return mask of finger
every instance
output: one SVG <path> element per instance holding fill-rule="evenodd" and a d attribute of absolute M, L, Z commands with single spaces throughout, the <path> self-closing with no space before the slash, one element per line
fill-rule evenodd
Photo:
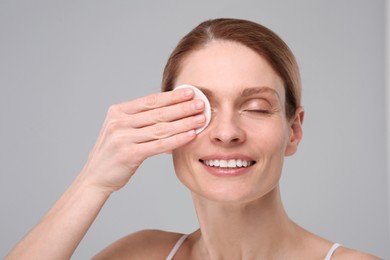
<path fill-rule="evenodd" d="M 155 140 L 150 142 L 139 144 L 140 148 L 140 152 L 142 156 L 146 158 L 157 154 L 171 151 L 193 140 L 196 136 L 195 130 L 192 130 L 185 132 L 175 135 L 162 139 Z"/>
<path fill-rule="evenodd" d="M 174 121 L 195 115 L 200 113 L 204 110 L 205 106 L 204 102 L 200 99 L 196 99 L 182 103 L 156 109 L 135 114 L 131 116 L 131 126 L 135 128 L 139 128 L 149 126 L 157 123 L 166 122 L 170 122 Z"/>
<path fill-rule="evenodd" d="M 172 122 L 167 123 L 167 122 L 158 123 L 144 128 L 135 130 L 138 134 L 132 133 L 131 140 L 136 143 L 141 143 L 148 142 L 160 139 L 164 139 L 172 136 L 195 129 L 199 128 L 205 124 L 206 120 L 205 116 L 202 114 L 186 118 Z"/>
<path fill-rule="evenodd" d="M 118 105 L 119 110 L 127 114 L 133 114 L 145 111 L 167 106 L 175 104 L 186 101 L 192 99 L 194 95 L 194 91 L 188 88 L 186 89 L 182 89 L 175 91 L 165 92 L 152 94 L 132 101 L 122 103 Z"/>

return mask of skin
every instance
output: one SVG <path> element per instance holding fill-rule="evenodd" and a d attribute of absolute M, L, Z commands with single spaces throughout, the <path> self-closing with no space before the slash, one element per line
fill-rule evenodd
<path fill-rule="evenodd" d="M 100 135 L 86 165 L 74 183 L 38 225 L 16 246 L 6 259 L 69 259 L 101 208 L 112 193 L 124 186 L 131 178 L 140 164 L 148 157 L 158 153 L 172 151 L 177 176 L 191 191 L 200 225 L 200 229 L 191 234 L 180 248 L 174 259 L 323 259 L 332 243 L 305 230 L 290 220 L 285 212 L 280 198 L 279 183 L 284 157 L 295 154 L 302 135 L 303 108 L 298 108 L 293 118 L 286 118 L 284 108 L 285 103 L 283 82 L 264 59 L 246 47 L 233 42 L 215 41 L 187 56 L 177 80 L 177 85 L 190 84 L 200 87 L 209 98 L 212 106 L 212 122 L 203 132 L 196 137 L 193 130 L 204 124 L 203 101 L 192 100 L 194 94 L 190 89 L 187 95 L 185 89 L 154 95 L 113 106 L 109 111 Z M 160 259 L 165 257 L 182 234 L 153 230 L 143 230 L 118 240 L 96 255 L 93 259 Z M 238 158 L 256 162 L 244 169 L 219 169 L 206 166 L 200 159 L 226 159 Z M 331 259 L 378 259 L 363 253 L 343 247 L 337 250 Z"/>

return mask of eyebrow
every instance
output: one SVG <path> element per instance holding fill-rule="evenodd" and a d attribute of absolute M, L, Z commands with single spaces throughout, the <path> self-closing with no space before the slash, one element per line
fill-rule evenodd
<path fill-rule="evenodd" d="M 261 93 L 270 93 L 274 95 L 279 99 L 280 99 L 279 93 L 274 89 L 266 86 L 260 86 L 258 87 L 250 87 L 246 88 L 241 92 L 240 96 L 243 97 L 248 97 Z M 208 89 L 198 86 L 197 87 L 209 98 L 213 98 L 213 92 Z"/>
<path fill-rule="evenodd" d="M 279 98 L 280 98 L 278 92 L 274 89 L 266 86 L 262 86 L 260 87 L 256 87 L 246 88 L 242 91 L 241 96 L 243 97 L 247 97 L 261 93 L 270 93 L 275 95 Z"/>

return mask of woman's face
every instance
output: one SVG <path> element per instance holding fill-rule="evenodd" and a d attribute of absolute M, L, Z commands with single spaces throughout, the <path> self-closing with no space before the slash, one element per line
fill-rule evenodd
<path fill-rule="evenodd" d="M 238 43 L 226 41 L 213 41 L 203 48 L 192 53 L 184 60 L 180 73 L 176 81 L 176 85 L 191 84 L 201 89 L 210 100 L 212 111 L 212 118 L 209 126 L 190 143 L 173 151 L 173 156 L 176 173 L 180 180 L 193 192 L 203 197 L 217 201 L 231 202 L 250 201 L 261 197 L 269 192 L 277 186 L 281 174 L 284 156 L 289 155 L 295 152 L 293 140 L 294 131 L 285 115 L 285 93 L 282 80 L 274 71 L 266 60 L 250 49 Z"/>

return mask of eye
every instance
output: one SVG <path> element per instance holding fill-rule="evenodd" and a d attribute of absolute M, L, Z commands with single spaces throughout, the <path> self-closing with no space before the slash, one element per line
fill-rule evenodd
<path fill-rule="evenodd" d="M 271 112 L 270 110 L 258 109 L 246 109 L 245 111 L 247 112 L 261 114 L 270 114 Z"/>
<path fill-rule="evenodd" d="M 262 99 L 254 99 L 256 100 L 251 100 L 245 103 L 244 104 L 242 108 L 243 111 L 248 113 L 255 114 L 264 115 L 268 115 L 272 113 L 272 108 L 270 104 L 266 101 Z"/>

